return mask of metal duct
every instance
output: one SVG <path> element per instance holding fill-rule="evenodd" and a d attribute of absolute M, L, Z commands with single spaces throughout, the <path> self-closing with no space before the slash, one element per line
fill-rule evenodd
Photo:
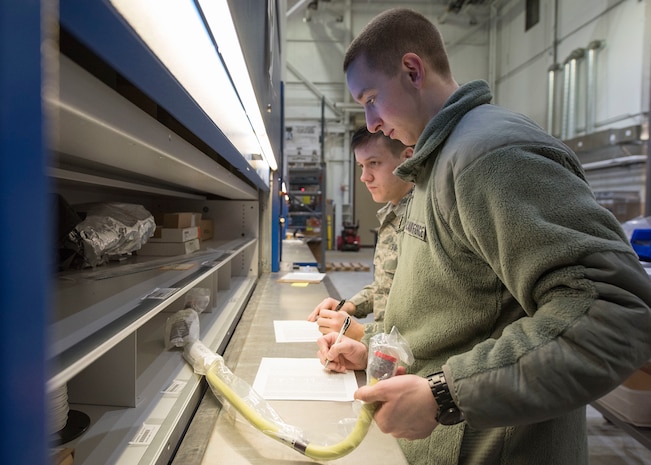
<path fill-rule="evenodd" d="M 568 111 L 570 87 L 570 77 L 569 62 L 570 61 L 566 60 L 563 65 L 563 92 L 561 120 L 561 140 L 567 140 L 568 124 Z"/>
<path fill-rule="evenodd" d="M 576 81 L 577 83 L 577 69 L 578 61 L 584 57 L 585 53 L 585 49 L 579 48 L 573 51 L 566 59 L 563 66 L 564 74 L 563 115 L 562 119 L 563 123 L 561 138 L 564 140 L 575 137 L 576 131 L 576 112 L 577 90 Z"/>
<path fill-rule="evenodd" d="M 560 65 L 557 63 L 548 68 L 547 83 L 548 100 L 547 101 L 547 130 L 549 134 L 553 134 L 554 130 L 555 105 L 556 87 L 556 72 L 562 69 Z"/>
<path fill-rule="evenodd" d="M 595 112 L 596 86 L 595 64 L 596 52 L 604 47 L 604 41 L 596 40 L 590 43 L 587 48 L 586 69 L 587 78 L 586 83 L 586 113 L 585 117 L 586 123 L 586 129 L 584 133 L 589 134 L 594 131 L 596 117 Z"/>

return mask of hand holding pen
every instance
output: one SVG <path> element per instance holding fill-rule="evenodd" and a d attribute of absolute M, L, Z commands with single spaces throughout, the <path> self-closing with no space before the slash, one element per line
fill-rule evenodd
<path fill-rule="evenodd" d="M 338 334 L 336 339 L 333 344 L 334 345 L 340 343 L 343 336 L 350 325 L 351 321 L 351 319 L 350 315 L 347 315 Z M 332 361 L 328 359 L 325 363 L 324 367 L 327 368 L 329 363 Z M 341 307 L 345 301 L 344 299 L 340 303 Z"/>
<path fill-rule="evenodd" d="M 346 302 L 346 299 L 337 300 L 330 297 L 327 297 L 317 305 L 309 315 L 307 319 L 309 321 L 317 321 L 322 311 L 326 310 L 331 311 L 338 311 L 342 309 Z"/>

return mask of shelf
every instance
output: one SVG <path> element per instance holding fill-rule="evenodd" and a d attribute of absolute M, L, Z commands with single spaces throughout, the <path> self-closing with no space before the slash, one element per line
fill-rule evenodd
<path fill-rule="evenodd" d="M 288 215 L 293 216 L 299 216 L 316 217 L 320 217 L 322 216 L 320 212 L 288 212 Z"/>
<path fill-rule="evenodd" d="M 320 191 L 313 192 L 295 191 L 292 191 L 288 192 L 290 195 L 301 196 L 318 196 L 322 195 L 322 192 Z"/>
<path fill-rule="evenodd" d="M 166 320 L 173 312 L 163 312 L 154 316 L 137 331 L 137 365 L 144 367 L 138 370 L 139 394 L 138 405 L 134 407 L 71 404 L 71 408 L 86 413 L 91 419 L 91 427 L 80 438 L 69 445 L 75 448 L 75 464 L 98 465 L 102 463 L 132 465 L 167 464 L 195 407 L 198 403 L 203 392 L 202 377 L 194 374 L 191 366 L 184 361 L 180 349 L 164 350 L 163 334 Z M 212 311 L 201 313 L 201 340 L 217 353 L 222 353 L 255 286 L 257 277 L 233 277 L 230 289 L 220 293 Z M 149 445 L 130 445 L 144 424 L 158 428 Z M 173 384 L 180 387 L 174 394 L 161 392 Z M 93 380 L 97 385 L 102 380 Z"/>
<path fill-rule="evenodd" d="M 257 200 L 258 196 L 256 190 L 157 121 L 64 56 L 60 55 L 60 78 L 61 86 L 58 96 L 47 99 L 51 112 L 58 114 L 59 134 L 50 147 L 57 153 L 56 162 L 65 166 L 71 165 L 88 169 L 93 176 L 97 170 L 119 180 L 124 180 L 125 175 L 131 176 L 140 183 L 160 183 L 156 187 L 195 192 L 209 193 L 227 198 Z"/>
<path fill-rule="evenodd" d="M 160 58 L 156 56 L 131 26 L 109 1 L 89 2 L 85 0 L 67 0 L 59 2 L 59 18 L 61 29 L 80 42 L 92 53 L 98 56 L 106 65 L 114 70 L 147 95 L 158 105 L 163 108 L 190 131 L 222 157 L 237 171 L 243 174 L 255 186 L 261 190 L 269 192 L 269 185 L 237 149 L 229 138 L 206 114 L 202 107 L 180 83 L 177 77 L 173 75 Z M 247 23 L 237 25 L 243 27 L 247 34 L 256 37 L 264 31 L 264 27 L 253 30 L 247 29 L 249 24 L 267 17 L 258 13 L 246 18 Z M 268 84 L 257 62 L 254 60 L 248 65 L 260 70 L 251 77 L 260 80 L 260 88 Z M 269 117 L 278 115 L 280 105 L 276 105 L 279 98 L 276 94 L 268 100 L 274 104 Z M 265 41 L 259 41 L 249 45 L 261 53 Z M 270 134 L 281 131 L 280 120 L 276 120 Z M 280 80 L 280 76 L 276 70 L 273 77 L 275 90 Z M 154 13 L 149 19 L 154 26 L 158 23 Z M 279 63 L 277 53 L 273 57 L 274 62 Z"/>
<path fill-rule="evenodd" d="M 256 244 L 256 239 L 242 239 L 233 241 L 214 241 L 203 245 L 203 251 L 185 256 L 167 258 L 133 257 L 129 263 L 88 272 L 60 274 L 56 294 L 56 313 L 51 327 L 50 362 L 52 374 L 47 387 L 52 390 L 63 384 L 132 333 L 139 327 L 206 277 L 219 269 L 244 250 Z M 145 298 L 158 288 L 176 289 L 170 297 L 164 300 Z M 184 270 L 167 270 L 164 265 L 181 262 L 192 268 Z"/>
<path fill-rule="evenodd" d="M 201 340 L 214 351 L 223 353 L 260 276 L 261 252 L 267 249 L 260 222 L 266 208 L 269 174 L 236 149 L 232 141 L 205 112 L 110 3 L 67 0 L 60 5 L 60 54 L 49 57 L 58 63 L 56 80 L 48 84 L 42 100 L 51 130 L 47 142 L 51 157 L 47 170 L 51 191 L 61 196 L 73 208 L 85 203 L 118 202 L 139 204 L 155 216 L 168 212 L 192 212 L 213 223 L 213 239 L 201 241 L 201 251 L 169 258 L 134 254 L 119 262 L 109 262 L 92 269 L 52 273 L 50 281 L 52 291 L 46 358 L 49 374 L 46 387 L 48 395 L 56 395 L 65 387 L 70 409 L 87 414 L 91 421 L 87 431 L 64 445 L 75 449 L 75 464 L 168 465 L 205 390 L 205 382 L 182 357 L 181 349 L 165 350 L 164 341 L 166 319 L 185 306 L 185 294 L 196 286 L 210 289 L 211 306 L 200 315 Z M 150 427 L 147 444 L 132 444 Z"/>

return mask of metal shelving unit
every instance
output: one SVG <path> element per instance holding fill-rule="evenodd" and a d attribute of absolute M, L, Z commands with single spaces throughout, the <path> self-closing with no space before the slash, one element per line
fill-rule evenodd
<path fill-rule="evenodd" d="M 201 339 L 213 350 L 222 354 L 260 277 L 265 227 L 261 223 L 271 197 L 267 172 L 236 149 L 234 143 L 214 123 L 108 0 L 62 0 L 45 22 L 60 25 L 60 34 L 53 34 L 46 56 L 55 64 L 44 77 L 43 93 L 33 92 L 46 114 L 33 113 L 31 126 L 43 131 L 50 157 L 43 156 L 43 177 L 32 176 L 33 189 L 22 188 L 23 193 L 44 191 L 59 194 L 71 205 L 96 202 L 138 203 L 151 212 L 197 211 L 214 223 L 213 239 L 201 240 L 201 250 L 188 255 L 168 257 L 133 256 L 92 269 L 52 271 L 49 219 L 39 208 L 28 213 L 39 217 L 31 225 L 48 237 L 29 250 L 41 257 L 33 271 L 34 298 L 44 300 L 38 306 L 26 295 L 23 303 L 46 315 L 34 329 L 44 335 L 29 343 L 42 365 L 25 364 L 34 368 L 34 378 L 29 381 L 40 389 L 43 398 L 29 405 L 39 412 L 28 416 L 29 422 L 38 419 L 40 426 L 30 431 L 13 422 L 35 447 L 7 444 L 6 451 L 15 449 L 23 461 L 9 457 L 11 463 L 37 465 L 49 463 L 48 448 L 58 437 L 47 432 L 48 396 L 65 388 L 70 411 L 88 417 L 87 429 L 74 439 L 64 434 L 65 446 L 74 448 L 75 464 L 168 464 L 204 391 L 205 383 L 184 360 L 179 350 L 165 350 L 164 331 L 168 316 L 183 308 L 186 293 L 197 286 L 210 289 L 210 307 L 200 315 Z M 35 24 L 40 24 L 41 9 L 34 8 Z M 35 160 L 16 151 L 15 160 Z M 38 269 L 43 269 L 46 285 L 39 281 Z M 22 417 L 31 409 L 21 404 Z M 28 331 L 21 331 L 20 337 L 29 339 Z M 21 209 L 32 204 L 20 201 Z M 32 255 L 22 253 L 22 261 Z"/>
<path fill-rule="evenodd" d="M 288 193 L 290 197 L 289 218 L 289 229 L 303 234 L 306 242 L 315 257 L 315 264 L 321 272 L 325 272 L 325 253 L 327 241 L 326 203 L 325 198 L 326 172 L 324 163 L 309 163 L 311 164 L 290 165 L 288 169 Z M 313 229 L 318 226 L 318 230 Z"/>

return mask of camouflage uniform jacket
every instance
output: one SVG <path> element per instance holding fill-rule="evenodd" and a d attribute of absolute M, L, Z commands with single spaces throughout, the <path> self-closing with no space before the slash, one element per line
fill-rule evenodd
<path fill-rule="evenodd" d="M 388 203 L 376 212 L 380 225 L 378 232 L 373 262 L 374 268 L 374 281 L 366 286 L 349 300 L 356 306 L 355 317 L 362 318 L 372 313 L 374 314 L 374 323 L 365 324 L 365 333 L 374 333 L 383 329 L 383 320 L 387 299 L 397 265 L 398 253 L 398 233 L 401 229 L 401 223 L 408 204 L 412 196 L 413 188 L 405 195 L 397 205 Z"/>

